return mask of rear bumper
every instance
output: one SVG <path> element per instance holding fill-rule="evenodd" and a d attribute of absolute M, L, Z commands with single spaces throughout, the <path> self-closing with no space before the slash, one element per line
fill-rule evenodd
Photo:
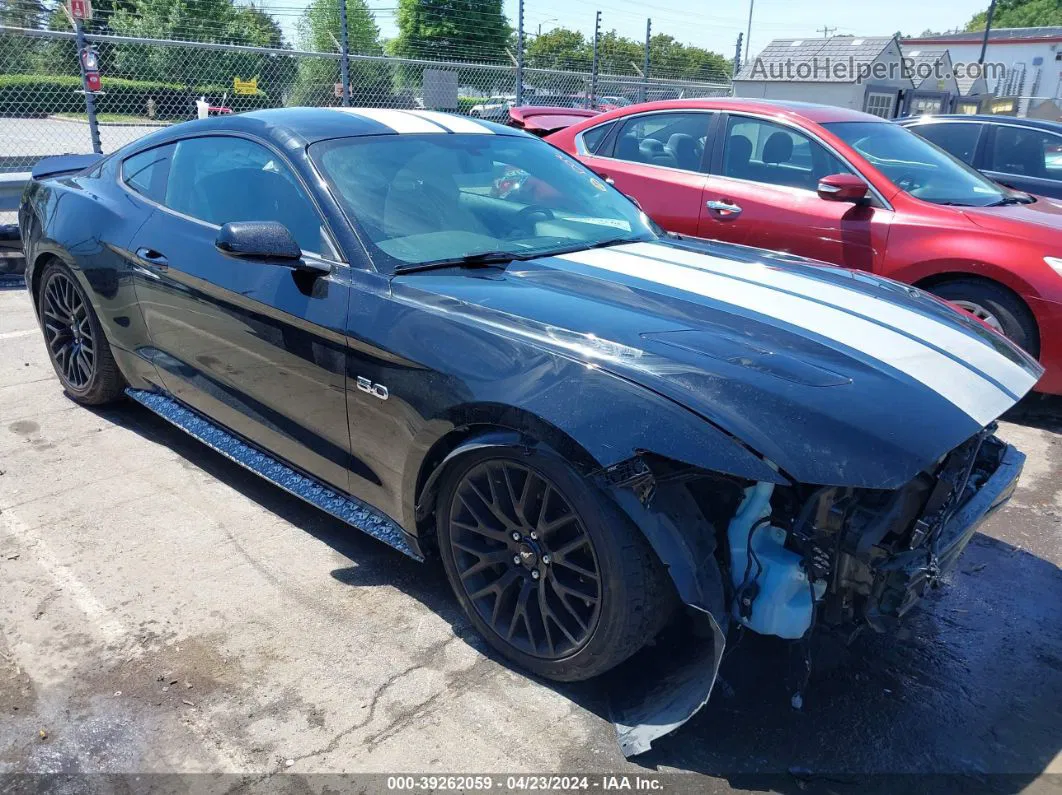
<path fill-rule="evenodd" d="M 1053 301 L 1040 298 L 1026 297 L 1037 321 L 1040 338 L 1040 361 L 1046 371 L 1034 388 L 1041 393 L 1062 395 L 1062 302 Z"/>
<path fill-rule="evenodd" d="M 998 464 L 976 492 L 965 501 L 945 523 L 929 543 L 895 556 L 884 566 L 878 569 L 878 581 L 868 620 L 879 628 L 888 621 L 902 616 L 922 598 L 929 587 L 937 584 L 942 576 L 953 569 L 966 546 L 983 521 L 1008 501 L 1014 492 L 1025 461 L 1025 455 L 1015 448 L 992 438 L 984 443 L 995 447 L 982 452 L 998 457 Z"/>

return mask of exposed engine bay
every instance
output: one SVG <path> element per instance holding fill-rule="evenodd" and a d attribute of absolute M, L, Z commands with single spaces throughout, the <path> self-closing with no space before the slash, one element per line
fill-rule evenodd
<path fill-rule="evenodd" d="M 680 725 L 708 701 L 730 625 L 806 644 L 816 630 L 835 630 L 849 639 L 866 627 L 879 632 L 889 631 L 956 562 L 981 520 L 1010 498 L 1025 456 L 993 436 L 994 424 L 941 458 L 900 489 L 889 491 L 842 487 L 744 482 L 644 457 L 620 471 L 609 471 L 613 488 L 627 488 L 649 512 L 663 512 L 687 533 L 711 536 L 687 543 L 689 551 L 698 556 L 699 604 L 683 593 L 682 568 L 670 567 L 680 594 L 712 627 L 689 642 L 704 646 L 699 661 L 692 660 L 688 650 L 660 654 L 659 686 L 635 699 L 619 698 L 612 711 L 624 751 L 630 755 L 647 750 L 652 740 Z M 807 672 L 797 680 L 793 706 L 800 705 Z M 660 552 L 654 529 L 642 524 Z M 686 708 L 689 714 L 676 724 L 676 714 Z M 677 693 L 688 701 L 681 708 L 676 702 Z M 713 582 L 721 593 L 712 598 Z"/>

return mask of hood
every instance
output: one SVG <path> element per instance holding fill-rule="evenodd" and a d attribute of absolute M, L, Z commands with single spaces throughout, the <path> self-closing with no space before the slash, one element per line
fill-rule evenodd
<path fill-rule="evenodd" d="M 980 208 L 963 208 L 962 212 L 974 224 L 985 229 L 1017 235 L 1022 237 L 1047 233 L 1047 239 L 1051 240 L 1062 235 L 1062 204 L 1059 200 L 1042 197 L 1037 197 L 1033 203 Z M 1042 229 L 1028 230 L 1029 223 Z"/>
<path fill-rule="evenodd" d="M 432 272 L 398 278 L 396 287 L 430 291 L 446 303 L 448 312 L 512 338 L 520 338 L 628 379 L 684 405 L 777 464 L 785 474 L 803 483 L 897 488 L 1011 407 L 1033 386 L 1043 371 L 1037 363 L 1002 337 L 927 293 L 897 282 L 756 249 L 709 242 L 668 241 L 630 244 L 512 263 L 504 273 L 473 270 Z"/>

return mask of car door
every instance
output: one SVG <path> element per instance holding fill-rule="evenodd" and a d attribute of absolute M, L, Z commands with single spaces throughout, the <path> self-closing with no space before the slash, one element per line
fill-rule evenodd
<path fill-rule="evenodd" d="M 824 200 L 816 192 L 818 180 L 826 175 L 856 173 L 841 157 L 803 131 L 789 125 L 747 115 L 729 114 L 713 149 L 711 167 L 705 188 L 698 229 L 698 236 L 786 252 L 854 268 L 874 270 L 882 265 L 892 212 L 875 199 L 861 205 Z"/>
<path fill-rule="evenodd" d="M 1062 135 L 1051 131 L 1006 124 L 991 125 L 982 163 L 980 168 L 985 174 L 996 181 L 1016 189 L 1039 195 L 1062 199 Z"/>
<path fill-rule="evenodd" d="M 285 159 L 263 143 L 236 136 L 213 135 L 183 139 L 166 149 L 167 175 L 159 206 L 138 232 L 130 247 L 137 259 L 135 288 L 153 347 L 144 353 L 155 362 L 162 383 L 179 400 L 299 468 L 345 490 L 350 454 L 345 402 L 345 319 L 350 292 L 348 267 L 339 262 L 315 204 Z M 229 221 L 275 220 L 285 224 L 303 250 L 303 257 L 331 264 L 331 273 L 319 277 L 286 265 L 225 254 L 214 245 L 220 227 Z"/>
<path fill-rule="evenodd" d="M 617 128 L 595 153 L 580 153 L 580 158 L 592 169 L 622 192 L 636 200 L 645 212 L 666 230 L 691 235 L 697 235 L 702 197 L 705 183 L 704 152 L 714 114 L 710 111 L 678 110 L 637 114 L 615 122 Z M 583 133 L 584 140 L 592 130 Z"/>

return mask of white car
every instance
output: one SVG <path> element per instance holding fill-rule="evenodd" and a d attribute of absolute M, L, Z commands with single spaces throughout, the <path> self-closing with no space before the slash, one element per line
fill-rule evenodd
<path fill-rule="evenodd" d="M 491 97 L 484 102 L 473 106 L 469 113 L 473 117 L 497 121 L 507 119 L 509 109 L 515 105 L 516 99 L 514 95 L 500 95 Z"/>

